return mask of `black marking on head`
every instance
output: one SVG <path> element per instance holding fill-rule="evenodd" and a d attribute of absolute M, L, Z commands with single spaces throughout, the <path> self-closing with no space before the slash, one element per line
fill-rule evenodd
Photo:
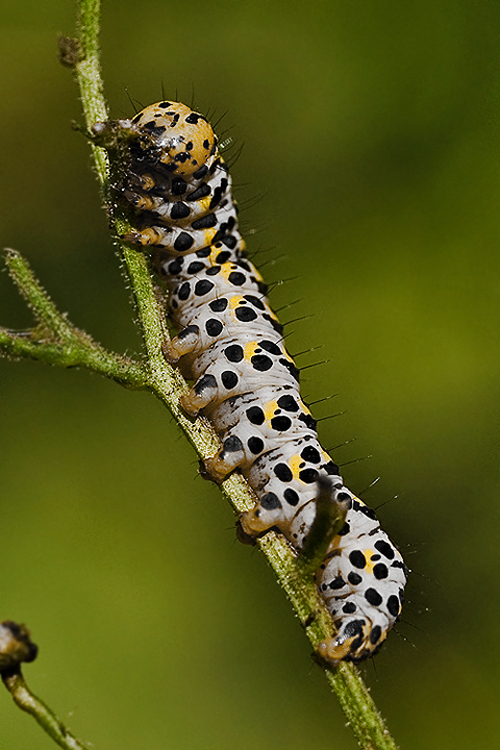
<path fill-rule="evenodd" d="M 171 185 L 171 190 L 173 195 L 182 195 L 186 192 L 187 188 L 187 183 L 183 178 L 179 177 L 173 177 Z"/>
<path fill-rule="evenodd" d="M 175 155 L 174 160 L 177 163 L 183 164 L 184 163 L 190 159 L 190 155 L 186 152 L 180 152 Z"/>
<path fill-rule="evenodd" d="M 190 114 L 185 117 L 185 121 L 189 124 L 197 125 L 200 120 L 205 121 L 206 123 L 206 118 L 201 115 L 200 114 L 195 112 L 191 112 Z"/>
<path fill-rule="evenodd" d="M 343 633 L 346 638 L 355 638 L 352 642 L 350 647 L 351 653 L 355 652 L 359 647 L 363 640 L 363 628 L 365 624 L 365 620 L 361 619 L 348 622 L 344 629 Z"/>

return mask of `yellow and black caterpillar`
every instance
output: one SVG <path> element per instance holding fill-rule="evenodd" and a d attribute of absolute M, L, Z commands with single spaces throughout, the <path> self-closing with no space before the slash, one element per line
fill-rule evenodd
<path fill-rule="evenodd" d="M 213 481 L 220 482 L 231 472 L 239 469 L 256 495 L 255 507 L 240 518 L 241 530 L 253 538 L 273 528 L 279 530 L 296 550 L 300 550 L 315 518 L 319 479 L 327 476 L 334 499 L 348 506 L 345 525 L 331 543 L 316 577 L 318 587 L 338 630 L 317 648 L 321 657 L 335 666 L 341 660 L 358 662 L 376 653 L 400 614 L 407 571 L 400 553 L 381 528 L 374 513 L 345 487 L 337 466 L 320 445 L 313 416 L 299 394 L 299 372 L 283 344 L 282 327 L 268 303 L 266 286 L 259 272 L 245 256 L 245 244 L 238 231 L 237 208 L 231 194 L 231 177 L 219 152 L 218 141 L 207 119 L 180 103 L 164 101 L 146 107 L 133 118 L 94 124 L 94 137 L 104 145 L 117 134 L 124 145 L 122 171 L 116 186 L 120 198 L 130 209 L 134 230 L 124 239 L 150 250 L 156 267 L 169 288 L 169 315 L 179 333 L 164 348 L 169 363 L 177 364 L 194 385 L 180 402 L 189 415 L 204 414 L 212 423 L 223 444 L 218 454 L 205 461 L 204 470 Z"/>

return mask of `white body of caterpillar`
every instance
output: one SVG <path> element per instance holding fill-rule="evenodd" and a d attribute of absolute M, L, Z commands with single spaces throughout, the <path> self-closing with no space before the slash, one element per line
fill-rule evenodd
<path fill-rule="evenodd" d="M 111 149 L 119 142 L 122 170 L 117 181 L 121 200 L 129 207 L 135 229 L 125 239 L 152 252 L 154 265 L 169 287 L 169 316 L 180 333 L 165 345 L 165 357 L 195 383 L 180 403 L 191 416 L 201 413 L 211 420 L 223 444 L 217 455 L 205 461 L 205 472 L 218 483 L 234 470 L 242 471 L 256 497 L 255 507 L 239 519 L 244 534 L 255 537 L 273 528 L 282 533 L 299 552 L 314 520 L 319 477 L 329 477 L 334 499 L 349 505 L 344 526 L 331 543 L 316 577 L 318 588 L 338 630 L 318 647 L 319 656 L 335 666 L 341 660 L 358 662 L 376 653 L 400 614 L 407 572 L 400 553 L 380 526 L 374 513 L 344 486 L 338 468 L 319 444 L 315 421 L 299 394 L 299 372 L 283 344 L 282 327 L 268 304 L 263 278 L 245 255 L 245 245 L 238 231 L 237 208 L 231 194 L 231 179 L 219 153 L 217 139 L 207 119 L 180 103 L 160 102 L 145 108 L 134 119 L 96 123 L 93 129 L 96 139 Z"/>

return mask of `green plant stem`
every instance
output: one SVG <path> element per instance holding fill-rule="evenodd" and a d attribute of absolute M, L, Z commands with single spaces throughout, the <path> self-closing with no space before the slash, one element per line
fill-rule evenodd
<path fill-rule="evenodd" d="M 33 716 L 36 720 L 56 743 L 66 750 L 88 750 L 87 746 L 74 737 L 48 706 L 31 692 L 22 675 L 20 667 L 8 672 L 2 673 L 2 679 L 17 706 Z"/>
<path fill-rule="evenodd" d="M 77 38 L 80 49 L 80 58 L 74 67 L 81 95 L 81 99 L 85 120 L 88 126 L 96 122 L 108 120 L 108 114 L 103 92 L 103 85 L 100 67 L 99 35 L 100 31 L 100 12 L 101 0 L 77 0 L 78 13 L 77 18 Z M 92 144 L 93 154 L 98 177 L 103 188 L 107 193 L 108 160 L 105 150 Z"/>

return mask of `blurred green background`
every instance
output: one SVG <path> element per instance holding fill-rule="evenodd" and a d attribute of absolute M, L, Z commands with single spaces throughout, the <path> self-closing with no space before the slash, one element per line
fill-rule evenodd
<path fill-rule="evenodd" d="M 219 123 L 218 133 L 245 148 L 232 169 L 251 251 L 270 250 L 255 261 L 284 258 L 263 268 L 268 280 L 294 279 L 271 293 L 276 309 L 300 298 L 301 303 L 280 313 L 283 320 L 312 315 L 289 326 L 292 353 L 322 344 L 324 349 L 298 357 L 301 366 L 329 357 L 327 365 L 304 370 L 304 393 L 311 400 L 339 394 L 314 408 L 318 417 L 347 412 L 319 425 L 325 447 L 357 439 L 333 452 L 351 489 L 360 493 L 379 474 L 382 480 L 362 497 L 374 507 L 413 570 L 403 619 L 378 657 L 362 668 L 373 695 L 404 750 L 492 747 L 500 740 L 497 716 L 499 587 L 498 568 L 500 407 L 498 321 L 500 306 L 498 123 L 500 3 L 472 0 L 265 2 L 110 0 L 104 3 L 102 42 L 107 95 L 115 118 L 132 114 L 127 92 L 144 106 L 165 96 L 192 102 Z M 261 556 L 234 541 L 233 516 L 215 488 L 198 478 L 195 455 L 159 403 L 84 372 L 1 360 L 0 364 L 1 578 L 0 617 L 26 622 L 40 648 L 39 659 L 24 669 L 29 683 L 81 737 L 102 750 L 135 748 L 184 750 L 354 748 L 354 741 L 319 669 L 310 662 L 309 646 Z M 107 232 L 85 139 L 70 128 L 71 119 L 82 121 L 72 75 L 56 61 L 56 36 L 73 32 L 73 2 L 4 0 L 1 12 L 1 243 L 24 252 L 62 310 L 106 345 L 121 352 L 139 348 L 123 278 Z M 0 745 L 3 750 L 48 750 L 52 742 L 0 692 Z M 27 326 L 31 319 L 4 272 L 0 277 L 0 324 L 13 327 Z"/>

